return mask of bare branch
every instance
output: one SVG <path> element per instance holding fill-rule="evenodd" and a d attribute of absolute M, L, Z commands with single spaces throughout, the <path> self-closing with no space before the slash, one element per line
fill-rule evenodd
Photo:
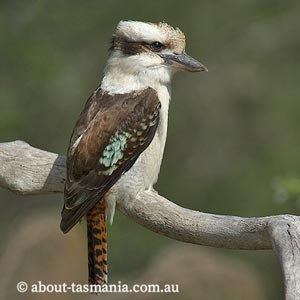
<path fill-rule="evenodd" d="M 149 192 L 145 191 L 129 202 L 118 202 L 118 209 L 126 215 L 147 228 L 151 230 L 177 240 L 201 245 L 234 249 L 274 249 L 278 256 L 283 270 L 285 280 L 286 300 L 292 300 L 300 299 L 300 218 L 296 216 L 283 215 L 254 218 L 246 218 L 208 214 L 183 208 L 173 203 L 159 195 L 154 191 Z M 0 186 L 20 194 L 44 194 L 62 192 L 65 178 L 65 157 L 52 153 L 34 148 L 22 141 L 13 142 L 0 144 Z"/>
<path fill-rule="evenodd" d="M 284 282 L 286 295 L 286 299 L 300 299 L 300 218 L 295 216 L 279 216 L 273 218 L 271 222 L 269 222 L 269 227 L 270 237 L 272 241 L 274 249 L 280 261 L 280 262 L 284 277 Z"/>
<path fill-rule="evenodd" d="M 58 192 L 62 192 L 65 179 L 66 165 L 66 160 L 64 156 L 62 156 L 35 148 L 31 147 L 29 144 L 22 141 L 14 141 L 16 142 L 0 143 L 0 186 L 8 189 L 18 194 L 46 194 Z"/>

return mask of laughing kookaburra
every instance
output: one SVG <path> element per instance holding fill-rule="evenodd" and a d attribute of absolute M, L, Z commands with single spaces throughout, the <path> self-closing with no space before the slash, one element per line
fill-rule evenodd
<path fill-rule="evenodd" d="M 132 21 L 121 21 L 118 25 L 112 40 L 109 56 L 101 84 L 90 97 L 81 113 L 73 131 L 68 148 L 67 161 L 67 174 L 64 193 L 64 206 L 62 213 L 61 229 L 65 234 L 85 215 L 87 220 L 89 278 L 89 284 L 104 284 L 107 280 L 107 263 L 106 218 L 108 214 L 112 220 L 116 201 L 129 201 L 137 196 L 139 192 L 151 190 L 157 180 L 163 155 L 167 134 L 168 112 L 170 100 L 170 82 L 173 74 L 178 71 L 198 72 L 207 70 L 203 65 L 185 53 L 185 36 L 178 28 L 174 28 L 165 23 L 156 24 Z"/>

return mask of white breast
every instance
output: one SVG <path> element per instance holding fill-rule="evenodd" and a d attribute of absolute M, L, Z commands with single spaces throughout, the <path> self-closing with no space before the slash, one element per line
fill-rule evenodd
<path fill-rule="evenodd" d="M 162 86 L 157 90 L 160 102 L 162 106 L 161 107 L 159 124 L 155 135 L 151 143 L 146 150 L 142 153 L 133 167 L 132 173 L 137 173 L 136 176 L 142 177 L 144 181 L 138 189 L 151 189 L 157 180 L 160 169 L 167 135 L 168 116 L 169 102 L 170 98 L 169 93 L 166 87 Z M 125 173 L 124 177 L 127 175 Z"/>

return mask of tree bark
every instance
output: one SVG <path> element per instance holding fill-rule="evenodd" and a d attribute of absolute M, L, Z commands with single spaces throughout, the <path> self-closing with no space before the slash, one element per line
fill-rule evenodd
<path fill-rule="evenodd" d="M 140 224 L 153 231 L 177 240 L 200 245 L 232 249 L 246 249 L 250 250 L 261 249 L 273 249 L 277 255 L 283 271 L 286 300 L 293 300 L 300 299 L 300 216 L 286 215 L 281 215 L 253 218 L 245 218 L 233 216 L 224 216 L 211 214 L 190 210 L 179 206 L 161 196 L 154 191 L 145 191 L 129 202 L 120 202 L 116 205 L 120 211 Z M 37 149 L 22 141 L 0 143 L 0 186 L 19 194 L 40 194 L 59 193 L 63 191 L 66 170 L 65 165 L 66 160 L 64 156 Z"/>

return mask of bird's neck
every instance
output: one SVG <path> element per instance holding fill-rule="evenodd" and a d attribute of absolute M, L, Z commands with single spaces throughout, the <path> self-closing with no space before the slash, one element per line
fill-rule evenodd
<path fill-rule="evenodd" d="M 109 60 L 105 70 L 104 76 L 101 85 L 101 89 L 106 91 L 111 94 L 121 94 L 139 90 L 150 87 L 154 89 L 158 92 L 161 90 L 169 89 L 171 79 L 171 75 L 167 70 L 163 68 L 159 69 L 144 69 L 140 70 L 137 66 L 128 65 L 125 60 L 121 63 L 114 63 L 113 59 Z"/>

